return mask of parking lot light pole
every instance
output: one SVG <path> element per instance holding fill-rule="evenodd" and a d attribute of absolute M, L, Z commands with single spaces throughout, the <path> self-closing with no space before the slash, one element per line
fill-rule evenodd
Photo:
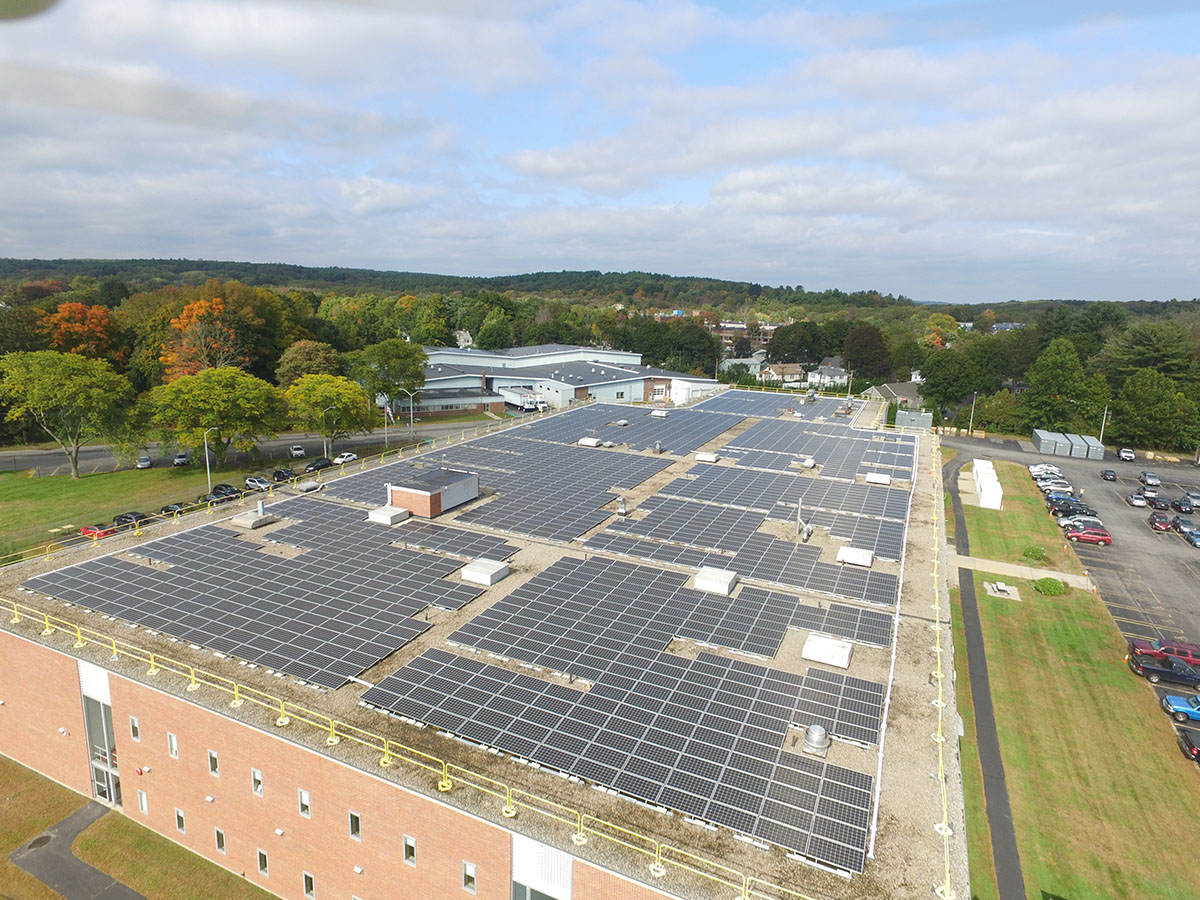
<path fill-rule="evenodd" d="M 399 391 L 407 395 L 409 399 L 409 436 L 410 442 L 413 438 L 413 411 L 415 392 L 400 388 Z"/>
<path fill-rule="evenodd" d="M 322 411 L 323 427 L 323 456 L 328 458 L 329 454 L 329 442 L 326 433 L 328 429 L 326 415 L 328 411 L 336 408 L 336 406 L 331 406 L 326 408 Z"/>
<path fill-rule="evenodd" d="M 210 461 L 207 437 L 208 433 L 214 430 L 218 430 L 218 426 L 213 426 L 206 430 L 203 436 L 205 456 L 207 484 L 208 484 L 208 492 L 211 493 L 212 489 Z"/>
<path fill-rule="evenodd" d="M 973 433 L 973 420 L 978 391 L 973 393 L 973 398 L 970 417 L 968 429 L 968 434 Z"/>

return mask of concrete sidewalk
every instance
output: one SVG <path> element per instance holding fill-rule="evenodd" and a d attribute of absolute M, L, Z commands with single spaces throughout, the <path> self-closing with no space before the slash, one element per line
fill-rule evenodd
<path fill-rule="evenodd" d="M 79 834 L 109 811 L 107 807 L 93 801 L 12 852 L 8 857 L 12 862 L 69 900 L 147 900 L 143 896 L 75 857 L 71 849 L 73 841 Z"/>
<path fill-rule="evenodd" d="M 1063 581 L 1066 585 L 1090 591 L 1096 587 L 1088 575 L 1078 575 L 1035 568 L 1030 566 L 947 553 L 946 560 L 948 566 L 964 568 L 1033 581 L 1043 577 L 1052 577 Z"/>

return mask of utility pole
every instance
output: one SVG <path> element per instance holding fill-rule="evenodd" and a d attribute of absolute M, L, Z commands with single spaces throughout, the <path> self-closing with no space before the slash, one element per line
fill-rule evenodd
<path fill-rule="evenodd" d="M 970 417 L 968 431 L 969 436 L 973 431 L 973 420 L 978 391 L 973 393 L 973 397 Z"/>
<path fill-rule="evenodd" d="M 1108 413 L 1108 405 L 1106 404 L 1102 417 L 1102 422 L 1099 437 L 1099 442 L 1103 445 L 1103 439 Z"/>
<path fill-rule="evenodd" d="M 208 433 L 218 428 L 216 425 L 206 430 L 203 435 L 205 456 L 207 484 L 209 494 L 212 490 L 211 472 L 207 437 Z"/>

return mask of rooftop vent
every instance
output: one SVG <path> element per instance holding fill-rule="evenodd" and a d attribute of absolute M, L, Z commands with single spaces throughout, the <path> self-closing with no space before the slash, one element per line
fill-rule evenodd
<path fill-rule="evenodd" d="M 805 731 L 802 752 L 825 758 L 831 743 L 825 728 L 819 724 L 813 723 Z"/>

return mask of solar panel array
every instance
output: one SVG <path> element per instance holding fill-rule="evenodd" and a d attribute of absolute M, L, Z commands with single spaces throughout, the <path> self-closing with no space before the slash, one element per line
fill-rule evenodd
<path fill-rule="evenodd" d="M 696 546 L 731 551 L 740 550 L 755 534 L 766 517 L 763 513 L 689 502 L 665 497 L 650 497 L 633 510 L 635 514 L 646 514 L 639 518 L 629 516 L 615 520 L 607 530 Z"/>
<path fill-rule="evenodd" d="M 805 395 L 770 392 L 758 392 L 731 390 L 704 400 L 691 408 L 709 412 L 734 413 L 745 416 L 774 417 L 787 414 L 788 410 L 799 411 L 805 419 L 833 416 L 836 410 L 844 407 L 845 401 L 841 399 L 820 397 L 811 402 L 801 403 Z"/>
<path fill-rule="evenodd" d="M 226 528 L 210 525 L 176 534 L 137 547 L 138 555 L 167 565 L 158 569 L 110 555 L 28 580 L 25 587 L 330 688 L 337 688 L 424 632 L 429 625 L 412 617 L 432 605 L 456 610 L 480 594 L 482 589 L 442 580 L 462 566 L 462 562 L 389 545 L 396 531 L 367 522 L 361 510 L 307 498 L 294 498 L 272 506 L 272 513 L 300 521 L 270 534 L 273 540 L 308 549 L 293 559 L 271 554 Z"/>
<path fill-rule="evenodd" d="M 459 515 L 461 521 L 493 529 L 568 542 L 606 520 L 611 513 L 600 508 L 616 499 L 612 489 L 630 489 L 670 465 L 670 458 L 635 455 L 621 451 L 586 448 L 515 438 L 512 431 L 448 448 L 423 458 L 423 465 L 454 468 L 478 473 L 482 492 L 497 495 Z M 407 461 L 399 461 L 331 482 L 325 490 L 331 496 L 352 501 L 383 504 L 386 484 L 409 477 L 421 468 Z"/>
<path fill-rule="evenodd" d="M 504 560 L 516 553 L 520 548 L 499 538 L 462 529 L 448 527 L 411 519 L 394 527 L 393 540 L 414 549 L 423 549 L 460 556 L 470 559 Z"/>
<path fill-rule="evenodd" d="M 695 661 L 660 653 L 629 673 L 609 672 L 602 681 L 583 691 L 442 651 L 431 649 L 365 693 L 362 701 L 420 723 L 425 723 L 653 803 L 766 840 L 821 862 L 853 872 L 862 872 L 873 781 L 870 776 L 782 750 L 789 727 L 797 717 L 815 721 L 820 699 L 832 696 L 823 680 L 805 695 L 808 678 L 702 652 Z M 838 710 L 830 722 L 836 727 L 861 728 L 850 720 L 858 710 Z"/>
<path fill-rule="evenodd" d="M 603 404 L 594 404 L 572 411 L 569 415 L 555 416 L 522 427 L 513 435 L 517 437 L 573 444 L 581 438 L 590 437 L 625 445 L 634 450 L 653 448 L 657 441 L 664 450 L 676 455 L 686 455 L 739 423 L 729 417 L 691 409 L 671 409 L 665 417 L 652 416 L 648 408 Z M 627 425 L 615 425 L 619 421 L 625 421 Z"/>

